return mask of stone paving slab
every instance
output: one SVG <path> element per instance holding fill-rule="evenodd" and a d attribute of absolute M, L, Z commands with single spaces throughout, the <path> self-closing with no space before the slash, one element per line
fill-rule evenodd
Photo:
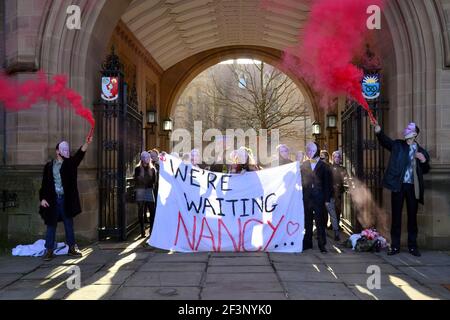
<path fill-rule="evenodd" d="M 443 286 L 445 285 L 427 284 L 426 287 L 428 288 L 438 295 L 439 295 L 440 298 L 446 300 L 450 300 L 450 286 L 448 287 Z"/>
<path fill-rule="evenodd" d="M 87 252 L 86 248 L 83 253 L 83 257 L 79 258 L 75 258 L 67 256 L 57 256 L 50 261 L 46 262 L 43 261 L 43 265 L 72 265 L 77 264 L 75 265 L 94 264 L 104 264 L 110 261 L 117 260 L 119 259 L 118 252 L 110 251 L 95 251 L 95 255 L 91 249 Z M 41 257 L 37 259 L 42 259 Z"/>
<path fill-rule="evenodd" d="M 410 299 L 419 300 L 434 300 L 439 299 L 438 295 L 427 288 L 423 286 L 419 287 L 420 288 L 409 286 L 394 286 L 390 285 L 384 286 L 382 284 L 381 289 L 377 289 L 369 290 L 365 287 L 354 286 L 356 287 L 349 287 L 355 295 L 362 300 L 412 300 Z"/>
<path fill-rule="evenodd" d="M 238 282 L 231 281 L 208 283 L 204 286 L 202 292 L 213 293 L 221 292 L 223 293 L 227 293 L 231 299 L 234 298 L 235 293 L 242 292 L 277 292 L 284 293 L 285 291 L 282 285 L 277 281 L 261 281 L 255 282 L 253 281 L 243 280 Z"/>
<path fill-rule="evenodd" d="M 52 279 L 66 279 L 70 277 L 71 273 L 68 272 L 72 266 L 68 265 L 63 265 L 59 266 L 42 266 L 34 271 L 26 275 L 21 279 L 26 280 L 31 280 Z M 87 278 L 92 275 L 102 267 L 102 265 L 79 265 L 80 270 L 82 278 Z"/>
<path fill-rule="evenodd" d="M 450 255 L 446 252 L 423 252 L 423 257 L 417 258 L 404 252 L 391 258 L 384 253 L 358 253 L 329 245 L 329 254 L 323 254 L 313 249 L 300 254 L 266 253 L 225 253 L 171 254 L 167 252 L 142 248 L 135 250 L 100 250 L 97 245 L 83 249 L 86 254 L 82 259 L 74 259 L 64 256 L 44 263 L 41 258 L 0 256 L 0 299 L 171 299 L 182 300 L 186 299 L 257 300 L 269 300 L 286 299 L 286 292 L 293 299 L 450 299 L 450 290 L 442 285 L 450 283 Z M 366 273 L 368 265 L 378 265 L 381 269 L 381 290 L 368 291 L 366 281 L 371 274 Z M 72 263 L 81 267 L 82 288 L 74 291 L 67 288 L 66 280 L 71 276 L 67 271 Z"/>
<path fill-rule="evenodd" d="M 330 253 L 317 256 L 322 262 L 331 263 L 357 263 L 361 262 L 366 263 L 386 263 L 382 258 L 378 256 L 373 254 L 359 253 L 349 252 L 351 253 L 335 254 L 330 254 Z"/>
<path fill-rule="evenodd" d="M 99 271 L 90 277 L 86 279 L 86 278 L 82 279 L 83 286 L 88 285 L 121 285 L 135 272 L 132 270 L 118 270 L 113 272 L 109 271 Z"/>
<path fill-rule="evenodd" d="M 158 262 L 148 261 L 139 268 L 139 272 L 140 271 L 150 272 L 148 271 L 157 272 L 167 272 L 172 271 L 176 272 L 193 271 L 197 271 L 201 272 L 206 270 L 206 263 L 201 262 L 195 263 L 190 262 L 186 263 L 178 262 L 170 262 L 162 263 Z"/>
<path fill-rule="evenodd" d="M 172 254 L 162 253 L 158 253 L 150 257 L 150 261 L 157 262 L 207 262 L 209 258 L 209 254 L 207 253 L 176 253 Z"/>
<path fill-rule="evenodd" d="M 420 287 L 421 285 L 415 280 L 409 276 L 404 274 L 389 274 L 381 273 L 380 282 L 381 285 L 402 286 L 407 285 L 415 287 Z M 338 279 L 342 281 L 349 286 L 355 286 L 357 285 L 367 287 L 367 281 L 372 274 L 364 274 L 358 273 L 354 274 L 350 273 L 343 273 L 338 275 Z"/>
<path fill-rule="evenodd" d="M 140 261 L 147 260 L 152 257 L 156 255 L 156 253 L 146 250 L 141 250 L 143 251 L 127 252 L 121 252 L 117 255 L 117 259 L 129 261 Z"/>
<path fill-rule="evenodd" d="M 358 263 L 344 263 L 346 264 L 338 263 L 329 263 L 328 261 L 327 265 L 335 274 L 350 273 L 362 273 L 366 274 L 368 267 L 374 265 L 379 267 L 382 273 L 390 274 L 403 273 L 398 269 L 389 264 L 376 264 L 364 262 Z"/>
<path fill-rule="evenodd" d="M 234 300 L 232 301 L 239 300 L 262 300 L 260 301 L 269 300 L 287 300 L 285 293 L 281 292 L 274 292 L 246 291 L 240 290 L 236 292 L 228 292 L 228 291 L 209 289 L 209 288 L 201 292 L 201 299 L 204 300 Z"/>
<path fill-rule="evenodd" d="M 37 257 L 7 257 L 9 258 L 3 257 L 5 258 L 0 259 L 0 274 L 11 273 L 15 273 L 15 274 L 19 273 L 24 274 L 28 273 L 36 269 L 43 264 L 42 259 Z"/>
<path fill-rule="evenodd" d="M 316 299 L 325 300 L 357 300 L 357 297 L 348 287 L 341 283 L 313 282 L 288 282 L 284 284 L 287 289 L 289 298 L 289 299 L 294 300 L 318 300 Z"/>
<path fill-rule="evenodd" d="M 270 266 L 250 266 L 252 267 L 244 266 L 236 266 L 232 265 L 234 266 L 210 266 L 207 271 L 209 275 L 210 274 L 219 273 L 219 274 L 230 273 L 234 274 L 239 273 L 269 273 L 274 272 L 274 269 Z"/>
<path fill-rule="evenodd" d="M 316 282 L 342 282 L 338 277 L 332 274 L 329 270 L 322 268 L 320 272 L 313 270 L 308 267 L 303 269 L 292 271 L 294 270 L 288 271 L 278 271 L 279 278 L 284 282 L 298 281 L 305 282 L 311 281 Z"/>
<path fill-rule="evenodd" d="M 399 270 L 415 279 L 420 283 L 429 284 L 450 284 L 450 268 L 447 266 L 412 266 L 410 267 L 398 267 Z"/>
<path fill-rule="evenodd" d="M 0 274 L 0 289 L 1 289 L 20 279 L 23 275 L 24 274 L 5 273 L 7 274 Z"/>
<path fill-rule="evenodd" d="M 325 264 L 321 263 L 312 263 L 312 264 L 285 262 L 274 262 L 273 265 L 276 271 L 289 271 L 310 272 L 322 272 L 323 270 L 327 270 L 327 266 Z"/>
<path fill-rule="evenodd" d="M 200 288 L 196 287 L 180 287 L 124 287 L 120 288 L 115 292 L 111 298 L 113 300 L 199 300 Z"/>
<path fill-rule="evenodd" d="M 0 291 L 0 300 L 30 300 L 35 299 L 42 300 L 40 299 L 46 300 L 50 299 L 59 300 L 63 298 L 69 291 L 65 281 L 55 280 L 20 280 L 1 290 Z"/>
<path fill-rule="evenodd" d="M 112 285 L 92 285 L 84 286 L 77 290 L 71 291 L 65 296 L 64 300 L 106 300 L 110 299 L 113 294 L 119 289 L 120 285 Z"/>
<path fill-rule="evenodd" d="M 201 281 L 203 273 L 201 272 L 136 272 L 131 278 L 126 281 L 125 286 L 142 287 L 149 287 L 153 286 L 162 287 L 175 287 L 200 286 Z"/>
<path fill-rule="evenodd" d="M 212 266 L 262 266 L 271 264 L 267 256 L 263 256 L 261 257 L 225 257 L 221 258 L 215 257 L 210 259 L 209 261 L 209 265 Z"/>
<path fill-rule="evenodd" d="M 323 261 L 315 255 L 311 254 L 296 254 L 292 255 L 288 254 L 270 253 L 269 256 L 270 260 L 274 262 L 290 263 L 307 264 L 320 263 Z"/>
<path fill-rule="evenodd" d="M 206 278 L 206 284 L 215 283 L 229 283 L 236 282 L 234 283 L 249 282 L 278 282 L 278 278 L 274 272 L 269 273 L 230 273 L 232 274 L 227 273 L 225 274 L 207 273 Z"/>
<path fill-rule="evenodd" d="M 376 254 L 381 258 L 387 262 L 395 266 L 450 266 L 450 257 L 449 253 L 443 252 L 423 252 L 421 257 L 416 257 L 406 252 L 402 252 L 397 255 L 392 256 L 388 256 L 384 253 Z"/>
<path fill-rule="evenodd" d="M 137 270 L 143 266 L 145 262 L 145 260 L 136 260 L 138 261 L 132 260 L 119 260 L 119 261 L 107 263 L 100 269 L 103 271 L 107 271 L 128 270 Z"/>
<path fill-rule="evenodd" d="M 211 257 L 220 257 L 218 258 L 227 257 L 265 257 L 269 254 L 268 253 L 262 252 L 215 252 L 210 254 Z"/>

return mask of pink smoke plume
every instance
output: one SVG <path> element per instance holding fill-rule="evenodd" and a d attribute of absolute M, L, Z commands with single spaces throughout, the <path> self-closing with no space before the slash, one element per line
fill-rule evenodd
<path fill-rule="evenodd" d="M 69 107 L 74 109 L 77 115 L 81 116 L 89 122 L 91 126 L 88 139 L 92 137 L 95 126 L 95 120 L 93 117 L 92 111 L 83 105 L 81 96 L 75 91 L 67 87 L 67 78 L 63 75 L 55 75 L 52 79 L 52 83 L 48 82 L 44 73 L 39 71 L 36 80 L 28 80 L 21 83 L 12 80 L 3 74 L 0 74 L 0 101 L 7 110 L 14 111 L 29 109 L 35 104 L 41 101 L 52 101 L 61 107 Z"/>
<path fill-rule="evenodd" d="M 328 102 L 334 97 L 345 95 L 360 104 L 368 113 L 371 121 L 376 125 L 376 121 L 362 93 L 361 83 L 363 76 L 363 71 L 351 63 L 354 58 L 363 56 L 365 40 L 368 34 L 367 21 L 369 17 L 366 9 L 373 4 L 381 8 L 384 0 L 317 0 L 312 3 L 309 19 L 305 25 L 303 31 L 299 36 L 299 45 L 285 50 L 280 68 L 289 70 L 299 77 L 308 81 L 315 90 L 323 95 L 322 101 Z M 276 1 L 263 0 L 263 7 L 267 7 L 271 1 L 276 5 Z"/>
<path fill-rule="evenodd" d="M 350 180 L 348 192 L 353 205 L 356 210 L 357 215 L 357 219 L 363 229 L 376 228 L 383 237 L 390 240 L 389 227 L 390 220 L 388 215 L 384 209 L 378 205 L 371 192 L 363 181 L 354 178 Z"/>

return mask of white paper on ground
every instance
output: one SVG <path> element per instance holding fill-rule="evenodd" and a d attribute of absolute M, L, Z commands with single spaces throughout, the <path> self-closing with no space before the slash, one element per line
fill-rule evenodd
<path fill-rule="evenodd" d="M 39 239 L 35 243 L 28 245 L 19 245 L 12 249 L 12 256 L 32 256 L 36 257 L 43 256 L 46 251 L 45 244 L 45 240 Z M 69 249 L 66 244 L 61 242 L 62 243 L 57 243 L 57 246 L 53 253 L 56 255 L 67 255 Z"/>

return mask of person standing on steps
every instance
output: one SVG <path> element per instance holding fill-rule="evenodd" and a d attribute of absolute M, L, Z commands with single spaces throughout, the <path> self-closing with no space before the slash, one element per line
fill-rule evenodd
<path fill-rule="evenodd" d="M 322 253 L 327 253 L 326 244 L 326 207 L 330 203 L 332 192 L 332 179 L 330 171 L 327 164 L 320 159 L 320 149 L 317 143 L 311 142 L 306 145 L 306 155 L 308 159 L 302 163 L 301 168 L 305 222 L 305 231 L 303 243 L 303 250 L 312 249 L 313 243 L 312 239 L 313 235 L 313 219 L 317 229 L 318 247 Z"/>
<path fill-rule="evenodd" d="M 87 150 L 93 139 L 91 135 L 85 142 L 71 158 L 69 144 L 65 141 L 58 143 L 56 147 L 56 158 L 45 165 L 41 187 L 39 192 L 40 202 L 40 208 L 39 212 L 47 227 L 45 244 L 46 250 L 44 257 L 45 262 L 51 260 L 54 256 L 55 242 L 57 225 L 61 220 L 64 224 L 66 237 L 66 243 L 69 247 L 68 256 L 81 257 L 82 253 L 78 249 L 75 239 L 73 222 L 73 218 L 82 212 L 81 207 L 77 183 L 77 169 L 84 157 Z"/>
<path fill-rule="evenodd" d="M 140 225 L 141 238 L 146 238 L 145 229 L 145 219 L 148 210 L 150 213 L 150 234 L 151 234 L 155 217 L 154 213 L 155 201 L 154 193 L 153 192 L 156 179 L 156 171 L 152 163 L 150 153 L 145 151 L 141 153 L 141 160 L 139 164 L 135 169 L 134 175 L 136 194 L 136 201 L 138 205 L 138 218 Z"/>
<path fill-rule="evenodd" d="M 424 204 L 424 184 L 423 175 L 429 172 L 430 168 L 430 157 L 427 151 L 418 144 L 416 140 L 420 130 L 415 123 L 410 123 L 403 132 L 404 139 L 393 140 L 384 133 L 379 125 L 375 125 L 375 133 L 380 144 L 386 149 L 390 151 L 390 159 L 383 180 L 383 186 L 391 191 L 392 220 L 391 225 L 391 245 L 388 251 L 388 255 L 394 255 L 400 253 L 401 227 L 402 213 L 403 205 L 406 199 L 407 210 L 408 246 L 410 254 L 417 256 L 421 256 L 417 243 L 418 230 L 417 221 L 417 213 L 419 203 Z"/>

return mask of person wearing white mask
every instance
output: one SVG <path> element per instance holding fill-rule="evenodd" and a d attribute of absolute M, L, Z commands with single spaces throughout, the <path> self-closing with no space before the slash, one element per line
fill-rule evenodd
<path fill-rule="evenodd" d="M 304 161 L 301 167 L 305 223 L 305 233 L 303 243 L 303 250 L 312 249 L 313 245 L 312 236 L 313 238 L 313 221 L 314 219 L 317 231 L 318 247 L 322 253 L 327 253 L 326 244 L 326 211 L 325 206 L 329 205 L 332 193 L 332 181 L 331 172 L 328 168 L 327 164 L 320 160 L 320 149 L 316 142 L 309 142 L 306 147 L 306 153 L 308 160 Z"/>
<path fill-rule="evenodd" d="M 64 224 L 66 236 L 66 243 L 69 247 L 68 255 L 80 258 L 83 254 L 79 251 L 75 241 L 73 222 L 73 218 L 82 212 L 81 207 L 77 183 L 77 169 L 84 157 L 89 145 L 92 141 L 92 137 L 89 137 L 83 146 L 71 157 L 69 144 L 65 141 L 60 142 L 56 147 L 56 158 L 45 165 L 41 187 L 39 192 L 40 204 L 40 210 L 39 212 L 47 227 L 45 244 L 46 250 L 44 257 L 45 262 L 51 260 L 54 256 L 55 243 L 57 223 L 61 220 Z"/>
<path fill-rule="evenodd" d="M 340 219 L 342 211 L 342 203 L 343 195 L 347 187 L 350 180 L 347 170 L 342 164 L 342 152 L 339 150 L 333 152 L 332 157 L 333 162 L 332 166 L 333 182 L 333 197 L 331 201 L 331 205 L 335 207 L 337 220 L 337 225 L 339 226 Z"/>
<path fill-rule="evenodd" d="M 290 151 L 289 147 L 285 144 L 281 144 L 276 147 L 276 148 L 278 152 L 276 157 L 275 161 L 272 166 L 281 166 L 287 164 L 292 163 L 292 160 L 290 158 Z"/>
<path fill-rule="evenodd" d="M 150 233 L 151 235 L 155 216 L 155 199 L 153 191 L 156 180 L 156 171 L 152 163 L 151 154 L 145 151 L 141 153 L 141 160 L 139 164 L 135 169 L 134 175 L 136 195 L 136 201 L 138 205 L 138 218 L 140 226 L 141 237 L 145 238 L 145 218 L 148 210 L 150 213 Z"/>
<path fill-rule="evenodd" d="M 379 125 L 375 125 L 375 132 L 380 144 L 391 153 L 390 158 L 383 180 L 383 186 L 391 191 L 392 220 L 391 225 L 391 244 L 387 255 L 394 255 L 400 253 L 401 227 L 401 222 L 403 205 L 406 198 L 408 223 L 407 222 L 408 236 L 408 247 L 410 254 L 417 256 L 421 256 L 417 243 L 418 230 L 417 221 L 417 213 L 419 203 L 424 204 L 424 185 L 423 174 L 429 173 L 430 167 L 430 157 L 427 151 L 418 144 L 416 139 L 420 132 L 420 130 L 415 123 L 410 123 L 403 132 L 404 139 L 393 140 L 384 133 Z"/>

